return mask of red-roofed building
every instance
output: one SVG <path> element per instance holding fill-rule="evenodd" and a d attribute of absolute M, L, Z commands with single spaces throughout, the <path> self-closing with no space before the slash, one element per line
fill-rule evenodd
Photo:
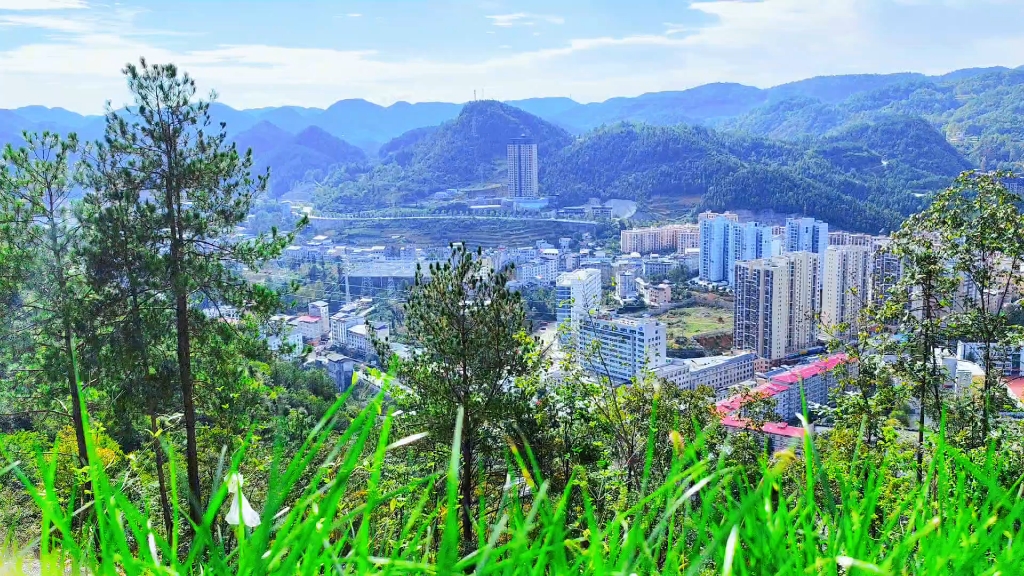
<path fill-rule="evenodd" d="M 1024 377 L 1019 377 L 1007 381 L 1007 386 L 1010 391 L 1012 396 L 1016 399 L 1018 403 L 1024 406 Z"/>
<path fill-rule="evenodd" d="M 800 426 L 792 426 L 784 422 L 777 423 L 765 423 L 759 431 L 770 441 L 769 450 L 774 452 L 786 448 L 792 448 L 798 450 L 802 447 L 806 429 Z M 755 430 L 749 421 L 741 418 L 727 417 L 722 419 L 722 423 L 731 434 L 743 430 Z"/>
<path fill-rule="evenodd" d="M 776 396 L 777 403 L 776 410 L 782 420 L 789 420 L 802 411 L 801 386 L 808 405 L 815 404 L 823 405 L 828 403 L 831 390 L 838 386 L 838 379 L 835 373 L 836 368 L 850 361 L 846 354 L 836 354 L 827 358 L 809 364 L 797 366 L 785 372 L 768 375 L 771 383 L 788 386 L 786 393 Z"/>
<path fill-rule="evenodd" d="M 716 403 L 716 409 L 722 417 L 722 424 L 732 432 L 751 428 L 743 413 L 743 406 L 754 397 L 765 396 L 775 399 L 775 412 L 779 421 L 765 424 L 760 431 L 771 441 L 771 448 L 776 449 L 787 446 L 800 447 L 805 431 L 801 426 L 791 426 L 786 423 L 802 412 L 801 388 L 808 403 L 824 404 L 828 403 L 828 393 L 838 384 L 835 368 L 850 361 L 846 354 L 837 354 L 827 358 L 768 375 L 768 380 L 753 388 L 746 395 L 736 395 Z"/>
<path fill-rule="evenodd" d="M 307 341 L 319 341 L 322 335 L 321 329 L 322 325 L 320 317 L 306 315 L 298 317 L 294 320 L 297 332 L 302 335 L 303 339 Z"/>

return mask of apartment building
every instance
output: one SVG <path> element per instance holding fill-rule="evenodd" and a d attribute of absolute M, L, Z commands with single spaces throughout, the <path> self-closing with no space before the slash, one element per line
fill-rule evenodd
<path fill-rule="evenodd" d="M 637 294 L 637 286 L 636 284 L 637 278 L 635 273 L 629 270 L 623 270 L 616 273 L 615 282 L 615 296 L 621 301 L 635 298 Z"/>
<path fill-rule="evenodd" d="M 655 369 L 667 364 L 666 326 L 651 318 L 629 318 L 606 315 L 604 316 L 583 318 L 580 323 L 578 343 L 582 364 L 585 370 L 607 377 L 615 383 L 625 383 L 645 369 Z"/>
<path fill-rule="evenodd" d="M 512 139 L 507 146 L 508 185 L 508 195 L 512 198 L 535 198 L 539 196 L 538 175 L 538 163 L 537 144 L 531 139 L 524 137 Z"/>
<path fill-rule="evenodd" d="M 827 223 L 810 218 L 788 218 L 786 224 L 786 234 L 784 252 L 808 251 L 818 255 L 819 276 L 823 272 L 825 252 L 829 244 L 829 227 Z"/>
<path fill-rule="evenodd" d="M 901 259 L 892 253 L 888 246 L 888 239 L 879 239 L 875 244 L 872 256 L 870 287 L 870 300 L 875 303 L 880 303 L 890 296 L 897 284 L 902 279 L 903 267 Z"/>
<path fill-rule="evenodd" d="M 699 279 L 706 282 L 723 283 L 731 286 L 735 283 L 734 268 L 736 263 L 746 261 L 770 257 L 772 253 L 772 239 L 771 228 L 755 222 L 740 223 L 721 215 L 703 219 L 700 223 L 700 258 Z"/>
<path fill-rule="evenodd" d="M 874 246 L 877 237 L 868 234 L 835 231 L 828 233 L 829 246 Z"/>
<path fill-rule="evenodd" d="M 561 274 L 556 281 L 556 317 L 559 327 L 567 323 L 572 333 L 578 333 L 580 320 L 595 312 L 601 301 L 602 291 L 601 271 L 596 269 L 589 269 L 585 268 Z"/>
<path fill-rule="evenodd" d="M 664 282 L 657 284 L 652 283 L 642 279 L 635 279 L 636 294 L 649 306 L 654 307 L 659 307 L 667 305 L 671 302 L 672 292 L 672 288 L 670 284 Z"/>
<path fill-rule="evenodd" d="M 320 320 L 320 334 L 328 334 L 330 330 L 329 307 L 328 302 L 321 300 L 311 302 L 308 306 L 308 315 L 319 318 Z"/>
<path fill-rule="evenodd" d="M 738 222 L 739 219 L 737 214 L 727 211 L 723 213 L 716 213 L 709 210 L 698 215 L 697 219 L 698 225 L 705 220 L 714 219 L 721 217 L 734 222 Z"/>
<path fill-rule="evenodd" d="M 993 363 L 993 367 L 1005 377 L 1016 378 L 1024 375 L 1024 346 L 996 345 L 991 346 L 990 356 Z M 975 363 L 984 364 L 985 347 L 983 343 L 961 341 L 957 343 L 956 359 Z"/>
<path fill-rule="evenodd" d="M 752 351 L 760 358 L 770 361 L 775 361 L 813 346 L 816 338 L 817 316 L 819 310 L 818 283 L 818 256 L 810 252 L 793 252 L 772 258 L 736 263 L 734 348 Z"/>
<path fill-rule="evenodd" d="M 699 225 L 687 225 L 685 229 L 680 229 L 677 234 L 676 250 L 680 253 L 684 253 L 690 249 L 698 249 L 700 245 L 700 240 Z"/>
<path fill-rule="evenodd" d="M 706 386 L 715 390 L 717 400 L 721 400 L 733 394 L 731 389 L 741 383 L 752 380 L 755 375 L 754 365 L 755 357 L 753 353 L 747 353 L 688 359 L 672 359 L 665 365 L 653 371 L 655 376 L 670 382 L 683 389 L 695 389 L 701 386 Z"/>
<path fill-rule="evenodd" d="M 666 226 L 626 230 L 620 231 L 620 252 L 627 254 L 631 253 L 648 254 L 657 253 L 661 254 L 674 252 L 678 251 L 680 235 L 684 233 L 690 235 L 697 232 L 697 227 L 693 224 L 672 224 Z"/>
<path fill-rule="evenodd" d="M 826 251 L 823 271 L 820 322 L 823 334 L 838 337 L 847 336 L 855 331 L 860 313 L 868 301 L 871 276 L 873 250 L 870 245 L 851 244 L 830 246 Z M 844 326 L 842 333 L 836 332 L 840 326 Z"/>

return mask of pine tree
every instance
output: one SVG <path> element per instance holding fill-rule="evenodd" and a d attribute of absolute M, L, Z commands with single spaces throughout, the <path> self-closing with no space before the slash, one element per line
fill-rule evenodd
<path fill-rule="evenodd" d="M 76 439 L 79 459 L 84 464 L 88 458 L 84 422 L 75 355 L 78 338 L 78 306 L 84 295 L 80 275 L 81 269 L 76 260 L 79 238 L 79 228 L 71 213 L 70 194 L 79 181 L 79 166 L 74 157 L 81 152 L 77 137 L 73 134 L 65 138 L 53 133 L 25 134 L 26 146 L 17 150 L 8 146 L 3 156 L 8 182 L 8 205 L 5 211 L 12 227 L 19 217 L 26 226 L 20 230 L 21 251 L 16 257 L 25 269 L 21 277 L 23 297 L 19 311 L 32 338 L 27 341 L 40 361 L 45 381 L 35 383 L 46 387 L 48 380 L 65 382 L 71 399 L 70 411 Z"/>
<path fill-rule="evenodd" d="M 427 432 L 440 449 L 453 437 L 457 413 L 464 412 L 460 451 L 461 462 L 459 491 L 464 544 L 471 547 L 476 540 L 474 533 L 474 507 L 477 471 L 494 464 L 505 446 L 505 438 L 517 436 L 511 428 L 515 415 L 529 412 L 522 407 L 528 400 L 514 384 L 515 379 L 530 373 L 533 342 L 528 335 L 525 311 L 520 295 L 507 287 L 509 278 L 506 272 L 486 269 L 479 253 L 473 253 L 461 245 L 454 245 L 449 261 L 431 265 L 428 277 L 419 269 L 406 306 L 406 325 L 411 339 L 416 345 L 411 358 L 400 362 L 397 377 L 412 393 L 400 401 L 415 427 Z M 378 351 L 383 359 L 389 355 L 385 345 L 378 343 Z"/>
<path fill-rule="evenodd" d="M 268 289 L 247 283 L 240 273 L 246 268 L 254 269 L 265 260 L 277 256 L 290 239 L 273 230 L 270 235 L 242 242 L 233 239 L 237 226 L 244 223 L 254 201 L 266 190 L 268 173 L 251 177 L 252 158 L 251 150 L 242 155 L 227 140 L 225 124 L 213 125 L 209 114 L 210 100 L 197 99 L 195 81 L 172 65 L 149 65 L 143 59 L 138 66 L 130 64 L 123 70 L 135 102 L 125 111 L 108 111 L 105 144 L 109 153 L 123 159 L 110 175 L 124 188 L 139 191 L 141 227 L 156 235 L 153 242 L 134 245 L 143 252 L 137 258 L 153 265 L 148 268 L 153 276 L 144 282 L 165 296 L 173 310 L 177 381 L 180 389 L 186 440 L 185 452 L 193 522 L 200 523 L 203 506 L 196 431 L 197 423 L 195 376 L 193 372 L 193 330 L 197 328 L 194 306 L 201 300 L 234 305 L 253 312 L 266 313 L 277 304 L 276 294 Z"/>

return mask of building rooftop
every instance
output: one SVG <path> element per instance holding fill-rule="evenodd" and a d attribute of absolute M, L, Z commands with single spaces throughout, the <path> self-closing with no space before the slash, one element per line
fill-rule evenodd
<path fill-rule="evenodd" d="M 1017 377 L 1019 378 L 1012 379 L 1007 382 L 1007 386 L 1012 394 L 1020 401 L 1024 403 L 1024 377 Z"/>
<path fill-rule="evenodd" d="M 739 394 L 732 396 L 716 403 L 716 408 L 719 413 L 724 415 L 734 413 L 740 410 L 747 400 L 756 395 L 761 395 L 769 397 L 773 397 L 789 389 L 788 385 L 771 382 L 766 382 L 754 387 L 746 394 L 741 395 Z"/>
<path fill-rule="evenodd" d="M 315 301 L 310 303 L 310 305 L 319 307 L 323 307 L 328 306 L 328 302 L 320 300 L 319 301 Z"/>
<path fill-rule="evenodd" d="M 566 285 L 573 280 L 583 281 L 587 276 L 591 275 L 595 272 L 601 272 L 595 269 L 581 268 L 576 270 L 560 274 L 557 281 L 558 285 Z"/>
<path fill-rule="evenodd" d="M 783 373 L 770 376 L 770 380 L 790 384 L 795 383 L 801 380 L 816 376 L 824 372 L 828 372 L 834 369 L 838 366 L 848 361 L 848 355 L 840 353 L 812 363 L 795 367 Z"/>
<path fill-rule="evenodd" d="M 299 316 L 296 320 L 301 323 L 317 323 L 321 321 L 320 317 L 318 317 L 307 315 L 302 315 L 304 316 Z"/>
<path fill-rule="evenodd" d="M 352 262 L 352 268 L 349 272 L 349 276 L 360 277 L 405 277 L 412 278 L 416 275 L 417 261 L 407 260 L 377 260 L 369 262 Z M 429 275 L 429 267 L 424 263 L 422 270 L 425 275 Z"/>
<path fill-rule="evenodd" d="M 751 356 L 751 361 L 754 354 L 750 353 L 745 354 L 724 355 L 696 358 L 686 359 L 686 362 L 695 370 L 702 370 L 726 363 L 733 360 L 746 356 Z"/>
<path fill-rule="evenodd" d="M 598 321 L 612 322 L 619 325 L 632 327 L 645 326 L 659 323 L 655 318 L 633 318 L 608 314 L 606 315 L 599 315 L 593 318 L 593 320 Z"/>
<path fill-rule="evenodd" d="M 791 426 L 786 423 L 765 423 L 761 429 L 764 433 L 769 434 L 784 436 L 792 438 L 803 438 L 805 434 L 805 428 L 798 426 Z M 728 417 L 722 419 L 722 424 L 727 427 L 752 430 L 754 429 L 748 420 Z"/>

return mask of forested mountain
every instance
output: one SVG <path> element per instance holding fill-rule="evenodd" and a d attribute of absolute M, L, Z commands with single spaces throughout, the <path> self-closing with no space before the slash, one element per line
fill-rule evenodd
<path fill-rule="evenodd" d="M 808 136 L 821 136 L 847 126 L 895 114 L 915 116 L 925 119 L 941 131 L 947 139 L 977 164 L 983 164 L 988 168 L 1012 168 L 1024 159 L 1024 112 L 1019 105 L 1024 99 L 1024 70 L 997 69 L 964 70 L 937 78 L 919 77 L 857 93 L 839 101 L 827 101 L 800 95 L 793 98 L 768 103 L 738 117 L 722 122 L 720 127 L 778 138 L 793 139 Z"/>
<path fill-rule="evenodd" d="M 272 168 L 269 186 L 271 196 L 279 196 L 287 192 L 295 183 L 304 179 L 309 171 L 324 171 L 336 165 L 365 162 L 367 157 L 361 149 L 331 135 L 320 128 L 312 126 L 306 128 L 297 135 L 293 135 L 269 122 L 263 121 L 236 136 L 233 141 L 242 150 L 252 148 L 255 172 L 261 173 L 268 167 Z"/>
<path fill-rule="evenodd" d="M 466 104 L 456 119 L 441 126 L 438 130 L 408 147 L 410 158 L 408 165 L 414 171 L 421 172 L 426 184 L 438 188 L 470 185 L 491 178 L 496 168 L 495 162 L 504 163 L 508 141 L 521 135 L 531 138 L 538 144 L 538 155 L 549 156 L 570 144 L 571 137 L 566 131 L 520 109 L 495 101 L 479 101 Z"/>
<path fill-rule="evenodd" d="M 851 130 L 848 139 L 835 138 L 809 143 L 788 143 L 688 126 L 661 127 L 639 124 L 621 124 L 592 131 L 542 165 L 542 186 L 562 192 L 561 203 L 574 203 L 596 195 L 606 198 L 628 198 L 643 202 L 655 196 L 700 197 L 705 207 L 799 212 L 824 219 L 841 228 L 876 232 L 896 225 L 902 215 L 920 206 L 919 194 L 947 185 L 952 174 L 970 165 L 926 122 L 899 119 L 880 125 L 867 125 Z"/>
<path fill-rule="evenodd" d="M 508 139 L 525 133 L 539 139 L 543 189 L 564 204 L 589 195 L 644 198 L 653 195 L 706 195 L 707 202 L 749 198 L 728 190 L 745 168 L 774 167 L 772 181 L 785 182 L 788 190 L 824 196 L 803 180 L 816 179 L 832 193 L 845 194 L 902 214 L 919 205 L 918 194 L 944 186 L 949 177 L 970 166 L 1013 168 L 1024 156 L 1024 69 L 978 68 L 933 77 L 915 73 L 818 77 L 763 89 L 727 82 L 583 105 L 568 98 L 536 98 L 505 103 L 483 101 L 466 104 L 401 102 L 385 107 L 362 100 L 342 100 L 325 109 L 290 107 L 238 110 L 216 103 L 210 109 L 214 121 L 223 121 L 241 148 L 253 147 L 259 167 L 274 165 L 272 192 L 278 196 L 309 175 L 322 185 L 320 198 L 328 208 L 342 198 L 346 203 L 393 204 L 441 189 L 502 182 L 504 149 Z M 100 137 L 103 118 L 36 106 L 0 112 L 0 140 L 18 142 L 21 129 L 75 131 L 88 140 Z M 623 121 L 666 127 L 682 124 L 712 126 L 700 136 L 691 128 L 662 130 L 613 126 Z M 756 142 L 756 153 L 770 157 L 751 158 L 727 148 L 741 142 Z M 799 205 L 796 196 L 780 204 L 781 193 L 757 196 L 769 204 Z M 567 131 L 579 134 L 580 142 L 562 151 L 573 140 Z M 371 161 L 357 147 L 378 151 Z M 746 133 L 763 139 L 728 136 L 724 133 Z M 762 138 L 792 142 L 783 145 Z M 713 189 L 708 174 L 716 177 Z"/>
<path fill-rule="evenodd" d="M 538 154 L 542 157 L 550 157 L 570 144 L 572 138 L 566 131 L 518 108 L 495 101 L 478 101 L 466 104 L 457 118 L 438 127 L 412 130 L 383 145 L 380 150 L 380 164 L 367 173 L 349 166 L 335 170 L 325 181 L 317 198 L 318 203 L 329 210 L 341 210 L 352 205 L 377 206 L 420 199 L 433 192 L 449 189 L 504 181 L 507 144 L 513 138 L 524 136 L 531 138 L 538 144 Z"/>

